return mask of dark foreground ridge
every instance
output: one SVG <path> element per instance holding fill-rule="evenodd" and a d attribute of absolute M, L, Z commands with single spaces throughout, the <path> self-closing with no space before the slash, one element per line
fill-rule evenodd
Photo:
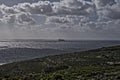
<path fill-rule="evenodd" d="M 4 65 L 0 66 L 0 80 L 120 80 L 120 46 L 114 46 L 112 47 L 106 47 L 98 49 L 86 51 L 72 53 L 62 54 L 64 55 L 48 56 L 43 58 L 39 58 L 31 60 L 18 62 Z"/>

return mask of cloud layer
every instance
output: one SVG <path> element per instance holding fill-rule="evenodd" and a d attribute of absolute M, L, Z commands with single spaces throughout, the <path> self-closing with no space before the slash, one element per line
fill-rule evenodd
<path fill-rule="evenodd" d="M 44 15 L 51 19 L 53 17 L 54 20 L 50 20 L 50 21 L 58 22 L 59 23 L 58 19 L 56 19 L 57 17 L 60 19 L 60 17 L 65 17 L 69 15 L 70 16 L 76 16 L 80 17 L 79 16 L 83 17 L 87 19 L 90 18 L 92 20 L 99 19 L 96 17 L 101 17 L 106 16 L 104 17 L 115 19 L 119 19 L 120 17 L 119 12 L 120 14 L 120 7 L 119 0 L 91 0 L 93 1 L 87 0 L 63 0 L 60 2 L 55 2 L 45 1 L 41 1 L 34 3 L 20 3 L 17 5 L 15 5 L 11 7 L 4 5 L 0 5 L 0 11 L 2 14 L 0 15 L 8 15 L 8 18 L 4 18 L 0 20 L 8 19 L 12 16 L 14 15 L 19 16 L 21 14 L 25 13 L 27 18 L 26 22 L 28 21 L 28 24 L 30 19 L 30 22 L 33 20 L 31 16 L 30 15 Z M 28 14 L 30 14 L 29 16 L 30 18 L 28 19 Z M 10 21 L 12 22 L 13 21 L 14 23 L 14 20 Z M 64 21 L 67 22 L 69 21 Z M 57 20 L 55 21 L 55 20 L 55 19 Z"/>
<path fill-rule="evenodd" d="M 69 27 L 75 28 L 80 31 L 85 32 L 85 31 L 89 32 L 89 31 L 97 33 L 98 32 L 106 32 L 110 33 L 111 30 L 118 31 L 117 29 L 120 29 L 119 27 L 120 23 L 120 0 L 61 0 L 60 2 L 48 1 L 40 1 L 33 3 L 27 3 L 29 2 L 21 3 L 16 4 L 18 5 L 9 6 L 3 5 L 5 4 L 0 5 L 0 24 L 5 24 L 22 25 L 40 25 L 42 24 L 38 24 L 39 20 L 32 16 L 36 16 L 40 18 L 40 16 L 45 16 L 46 20 L 45 18 L 46 21 L 41 21 L 44 22 L 41 26 L 45 26 L 49 24 L 54 24 L 56 25 L 53 30 L 60 29 L 65 29 L 65 27 L 68 29 L 72 29 Z M 43 27 L 46 29 L 48 29 L 48 27 Z M 63 25 L 64 27 L 61 26 Z"/>

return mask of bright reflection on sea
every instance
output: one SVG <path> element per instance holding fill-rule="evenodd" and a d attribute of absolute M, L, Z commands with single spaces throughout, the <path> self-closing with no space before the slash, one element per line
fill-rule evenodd
<path fill-rule="evenodd" d="M 10 40 L 6 41 L 0 41 L 0 49 L 7 48 L 26 48 L 41 49 L 53 49 L 66 50 L 70 51 L 83 50 L 98 48 L 104 46 L 102 47 L 116 45 L 120 44 L 120 41 L 51 41 L 53 40 L 49 41 L 47 41 L 41 40 L 43 41 L 39 40 Z"/>
<path fill-rule="evenodd" d="M 8 46 L 9 45 L 5 43 L 7 42 L 0 42 L 0 49 L 4 49 L 5 47 L 5 50 Z"/>
<path fill-rule="evenodd" d="M 111 46 L 115 45 L 119 45 L 120 43 L 120 41 L 52 41 L 30 40 L 9 40 L 7 41 L 0 41 L 0 64 L 6 63 L 19 61 L 24 60 L 31 59 L 39 57 L 42 57 L 50 55 L 55 55 L 71 52 L 69 53 L 74 52 L 85 50 L 93 49 L 103 47 Z"/>

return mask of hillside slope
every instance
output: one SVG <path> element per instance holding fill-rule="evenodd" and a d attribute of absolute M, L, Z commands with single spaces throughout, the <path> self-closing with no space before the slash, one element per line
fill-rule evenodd
<path fill-rule="evenodd" d="M 21 80 L 109 80 L 120 80 L 120 46 L 114 46 L 112 47 L 106 47 L 98 49 L 86 51 L 72 53 L 62 54 L 64 55 L 48 56 L 43 58 L 39 58 L 27 61 L 18 62 L 4 65 L 0 66 L 0 80 Z"/>

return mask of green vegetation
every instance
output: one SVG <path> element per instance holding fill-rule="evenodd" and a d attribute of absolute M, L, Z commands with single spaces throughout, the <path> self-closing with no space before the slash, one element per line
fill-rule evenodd
<path fill-rule="evenodd" d="M 98 49 L 86 51 L 71 53 L 64 54 L 62 55 L 48 56 L 43 58 L 39 58 L 31 60 L 18 62 L 4 65 L 0 66 L 0 80 L 120 80 L 120 46 L 115 46 L 113 47 L 106 47 Z"/>

